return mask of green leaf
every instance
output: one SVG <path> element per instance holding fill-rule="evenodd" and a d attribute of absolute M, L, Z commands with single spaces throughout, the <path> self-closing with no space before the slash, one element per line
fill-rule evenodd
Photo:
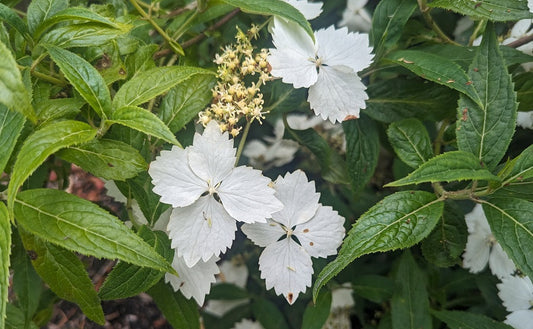
<path fill-rule="evenodd" d="M 4 21 L 14 28 L 27 40 L 31 40 L 29 34 L 27 25 L 25 23 L 18 15 L 14 10 L 1 3 L 0 4 L 0 21 Z"/>
<path fill-rule="evenodd" d="M 117 258 L 123 261 L 140 266 L 150 267 L 162 271 L 176 272 L 171 265 L 150 246 L 128 228 L 118 219 L 96 205 L 88 201 L 60 190 L 44 189 L 36 189 L 20 192 L 16 199 L 15 212 L 17 222 L 26 230 L 38 237 L 67 249 L 87 255 L 104 258 L 113 259 Z"/>
<path fill-rule="evenodd" d="M 470 16 L 477 19 L 484 19 L 492 21 L 512 21 L 530 18 L 533 16 L 529 13 L 527 1 L 515 0 L 508 0 L 504 1 L 500 0 L 485 0 L 481 1 L 461 0 L 436 0 L 428 4 L 429 7 L 438 7 L 456 12 L 466 16 Z"/>
<path fill-rule="evenodd" d="M 225 3 L 239 8 L 244 12 L 254 14 L 278 16 L 294 22 L 301 26 L 308 34 L 312 38 L 314 39 L 314 34 L 311 26 L 300 11 L 282 0 L 221 0 Z"/>
<path fill-rule="evenodd" d="M 21 112 L 23 114 L 33 122 L 36 122 L 36 117 L 30 102 L 31 97 L 23 83 L 21 74 L 17 66 L 17 64 L 11 52 L 4 44 L 0 42 L 0 103 L 6 105 L 9 109 Z"/>
<path fill-rule="evenodd" d="M 380 1 L 374 12 L 372 21 L 371 40 L 373 40 L 374 49 L 377 50 L 377 57 L 379 58 L 385 49 L 395 45 L 402 35 L 403 29 L 408 20 L 417 7 L 417 3 L 415 1 L 407 0 L 390 0 L 388 1 Z"/>
<path fill-rule="evenodd" d="M 460 210 L 456 204 L 449 201 L 444 204 L 444 212 L 438 224 L 432 232 L 422 243 L 422 251 L 425 259 L 439 267 L 449 267 L 461 263 L 460 257 L 465 249 L 467 238 L 467 229 L 464 217 L 464 213 Z"/>
<path fill-rule="evenodd" d="M 347 176 L 347 169 L 346 164 L 340 155 L 328 145 L 327 141 L 318 134 L 315 130 L 311 128 L 304 130 L 293 130 L 287 124 L 285 134 L 310 150 L 317 158 L 320 164 L 322 176 L 325 180 L 334 183 L 339 183 L 344 184 L 348 181 Z"/>
<path fill-rule="evenodd" d="M 9 271 L 10 265 L 11 237 L 11 226 L 7 209 L 4 203 L 0 201 L 0 259 L 2 266 L 0 270 L 0 329 L 4 329 L 4 321 L 7 312 L 8 296 L 10 273 Z"/>
<path fill-rule="evenodd" d="M 316 304 L 312 303 L 309 303 L 306 308 L 303 315 L 303 320 L 302 324 L 301 329 L 320 329 L 323 327 L 329 316 L 332 301 L 332 297 L 331 292 L 327 291 L 327 292 L 320 294 L 317 300 Z"/>
<path fill-rule="evenodd" d="M 533 177 L 533 145 L 531 145 L 523 151 L 519 156 L 512 161 L 512 167 L 509 173 L 502 177 L 504 180 L 502 185 L 507 185 L 514 182 L 518 183 Z"/>
<path fill-rule="evenodd" d="M 58 12 L 68 7 L 68 0 L 35 0 L 31 1 L 27 9 L 27 21 L 29 30 L 31 34 L 35 36 L 37 35 L 35 32 L 39 26 L 43 22 Z M 35 39 L 39 39 L 36 36 Z"/>
<path fill-rule="evenodd" d="M 275 304 L 268 300 L 263 298 L 259 298 L 254 300 L 252 304 L 252 308 L 254 316 L 264 329 L 289 329 L 289 327 L 284 316 Z"/>
<path fill-rule="evenodd" d="M 61 22 L 68 21 L 77 21 L 90 22 L 100 24 L 116 29 L 122 28 L 121 26 L 98 14 L 86 8 L 81 7 L 71 8 L 67 8 L 65 7 L 61 10 L 56 12 L 52 15 L 48 15 L 46 19 L 42 21 L 33 33 L 35 39 L 38 40 L 41 35 L 50 27 Z M 52 0 L 43 0 L 47 2 Z M 61 2 L 65 0 L 61 0 Z"/>
<path fill-rule="evenodd" d="M 432 329 L 432 321 L 429 306 L 429 298 L 425 284 L 426 278 L 424 274 L 420 269 L 414 259 L 410 251 L 406 250 L 401 256 L 398 267 L 394 275 L 395 289 L 391 301 L 392 328 L 418 329 L 421 328 L 428 329 Z"/>
<path fill-rule="evenodd" d="M 78 304 L 83 312 L 93 321 L 101 324 L 105 323 L 104 313 L 100 304 L 100 300 L 82 262 L 74 253 L 44 241 L 21 230 L 20 232 L 25 247 L 32 255 L 32 264 L 37 272 L 54 292 L 61 298 Z"/>
<path fill-rule="evenodd" d="M 215 77 L 211 75 L 197 75 L 179 84 L 171 89 L 163 98 L 158 115 L 161 119 L 169 128 L 172 133 L 175 133 L 182 129 L 186 124 L 196 117 L 199 112 L 205 109 L 212 98 L 211 89 L 216 81 Z"/>
<path fill-rule="evenodd" d="M 0 173 L 3 172 L 9 160 L 24 125 L 25 119 L 23 115 L 18 112 L 10 111 L 4 106 L 0 104 Z"/>
<path fill-rule="evenodd" d="M 384 276 L 374 275 L 362 275 L 354 278 L 352 286 L 355 295 L 360 296 L 373 302 L 379 304 L 389 300 L 392 296 L 394 289 L 394 285 L 393 281 L 389 278 Z"/>
<path fill-rule="evenodd" d="M 154 114 L 145 109 L 135 106 L 125 106 L 113 112 L 111 120 L 106 121 L 111 124 L 115 123 L 120 124 L 144 133 L 158 138 L 175 145 L 180 145 L 175 136 L 165 124 Z"/>
<path fill-rule="evenodd" d="M 87 124 L 82 122 L 68 120 L 49 124 L 36 131 L 25 140 L 17 156 L 13 169 L 10 182 L 8 188 L 8 207 L 11 216 L 16 193 L 19 188 L 32 172 L 34 171 L 52 154 L 63 148 L 86 142 L 94 138 L 97 131 Z"/>
<path fill-rule="evenodd" d="M 136 149 L 125 143 L 119 141 L 104 139 L 98 139 L 79 146 L 75 146 L 59 151 L 57 155 L 66 160 L 75 164 L 96 176 L 110 180 L 123 180 L 134 177 L 142 170 L 146 170 L 148 166 L 144 159 Z"/>
<path fill-rule="evenodd" d="M 365 114 L 358 119 L 343 121 L 342 125 L 345 133 L 346 145 L 346 157 L 347 171 L 353 191 L 357 191 L 367 184 L 373 175 L 377 165 L 380 146 L 378 129 L 373 120 L 369 119 Z"/>
<path fill-rule="evenodd" d="M 460 311 L 440 311 L 432 310 L 431 313 L 433 315 L 437 318 L 445 323 L 451 329 L 512 329 L 512 327 L 504 323 L 499 322 L 495 320 L 484 315 L 470 312 Z"/>
<path fill-rule="evenodd" d="M 102 46 L 111 41 L 128 32 L 132 27 L 121 23 L 120 25 L 120 29 L 103 26 L 98 23 L 81 23 L 57 27 L 44 34 L 40 40 L 40 44 L 45 45 L 50 44 L 61 48 L 84 47 L 97 47 Z"/>
<path fill-rule="evenodd" d="M 234 284 L 221 282 L 216 284 L 212 286 L 210 291 L 206 298 L 209 300 L 232 300 L 245 299 L 250 297 L 246 290 Z"/>
<path fill-rule="evenodd" d="M 153 269 L 139 267 L 128 263 L 120 262 L 113 269 L 107 277 L 99 291 L 99 296 L 104 300 L 118 299 L 131 297 L 147 290 L 158 282 L 164 275 L 164 273 Z M 172 262 L 174 255 L 174 249 L 171 249 L 170 241 L 166 233 L 159 231 L 152 231 L 146 226 L 142 226 L 139 232 L 139 236 L 152 247 L 170 263 Z"/>
<path fill-rule="evenodd" d="M 12 304 L 8 302 L 7 307 L 7 317 L 5 320 L 5 329 L 19 329 L 23 328 L 34 329 L 38 329 L 37 325 L 30 321 L 28 325 L 26 322 L 23 311 Z"/>
<path fill-rule="evenodd" d="M 423 78 L 456 90 L 468 96 L 477 104 L 481 105 L 481 100 L 475 88 L 467 75 L 459 65 L 448 59 L 448 58 L 422 51 L 412 50 L 398 50 L 388 55 L 386 59 L 391 62 L 402 66 Z"/>
<path fill-rule="evenodd" d="M 128 56 L 125 61 L 126 66 L 126 70 L 130 78 L 140 73 L 155 68 L 155 63 L 153 57 L 154 53 L 160 48 L 155 44 L 140 46 L 136 51 Z"/>
<path fill-rule="evenodd" d="M 497 165 L 504 155 L 513 135 L 516 122 L 517 110 L 516 96 L 510 76 L 506 69 L 504 61 L 498 47 L 498 42 L 495 35 L 493 26 L 489 23 L 477 52 L 468 73 L 482 102 L 481 107 L 469 98 L 461 95 L 459 100 L 457 116 L 457 143 L 459 150 L 470 152 L 476 156 L 488 169 L 492 169 Z"/>
<path fill-rule="evenodd" d="M 437 156 L 424 163 L 417 169 L 404 178 L 398 180 L 387 184 L 385 187 L 390 187 L 403 186 L 413 184 L 418 184 L 426 182 L 444 182 L 471 180 L 481 180 L 498 181 L 501 179 L 494 175 L 480 164 L 477 158 L 470 153 L 462 151 L 450 151 Z"/>
<path fill-rule="evenodd" d="M 113 108 L 116 110 L 128 106 L 134 106 L 142 104 L 151 100 L 157 96 L 167 91 L 171 88 L 180 83 L 187 80 L 196 75 L 201 74 L 208 75 L 206 74 L 214 75 L 213 72 L 201 68 L 182 66 L 173 66 L 169 67 L 158 67 L 140 73 L 136 75 L 122 86 L 117 92 L 113 100 Z"/>
<path fill-rule="evenodd" d="M 518 180 L 514 182 L 504 184 L 492 195 L 495 197 L 514 198 L 518 198 L 526 200 L 533 202 L 533 179 L 531 178 L 523 181 Z"/>
<path fill-rule="evenodd" d="M 531 278 L 533 275 L 533 260 L 529 256 L 533 246 L 533 223 L 531 220 L 531 213 L 533 213 L 533 203 L 521 199 L 505 198 L 499 199 L 491 199 L 487 202 L 483 201 L 483 209 L 491 228 L 493 234 L 506 253 L 514 262 L 521 271 Z"/>
<path fill-rule="evenodd" d="M 443 212 L 443 201 L 436 198 L 434 194 L 422 191 L 402 191 L 388 196 L 371 208 L 358 219 L 349 232 L 342 245 L 337 258 L 323 269 L 318 276 L 313 289 L 313 295 L 315 299 L 321 288 L 331 279 L 358 257 L 369 253 L 382 252 L 410 247 L 422 240 L 433 230 Z"/>
<path fill-rule="evenodd" d="M 531 104 L 533 104 L 533 72 L 526 72 L 518 75 L 512 78 L 515 84 L 515 89 L 517 92 L 517 99 L 519 103 L 518 111 L 527 111 L 531 110 Z"/>
<path fill-rule="evenodd" d="M 160 310 L 168 321 L 174 328 L 187 329 L 200 329 L 200 317 L 196 302 L 192 299 L 187 300 L 179 291 L 175 292 L 172 287 L 161 280 L 148 291 L 148 293 L 154 300 Z"/>
<path fill-rule="evenodd" d="M 81 107 L 86 104 L 86 101 L 81 98 L 60 98 L 56 99 L 47 99 L 43 101 L 36 105 L 37 114 L 42 125 L 58 119 L 74 119 L 76 115 L 80 112 Z"/>
<path fill-rule="evenodd" d="M 366 101 L 367 107 L 364 112 L 375 120 L 388 123 L 414 117 L 423 120 L 439 121 L 446 118 L 454 118 L 457 104 L 457 93 L 450 89 L 427 81 L 423 81 L 419 79 L 411 79 L 397 78 L 371 83 L 368 87 L 367 92 L 370 99 Z"/>
<path fill-rule="evenodd" d="M 59 67 L 66 78 L 70 81 L 73 86 L 102 119 L 110 115 L 111 111 L 111 98 L 109 90 L 104 80 L 98 71 L 88 62 L 79 56 L 67 50 L 52 46 L 46 46 L 50 56 Z"/>
<path fill-rule="evenodd" d="M 390 125 L 387 131 L 389 141 L 393 147 L 397 156 L 406 164 L 412 168 L 416 168 L 431 159 L 434 155 L 430 138 L 426 128 L 418 119 L 406 119 L 399 122 L 395 122 Z"/>

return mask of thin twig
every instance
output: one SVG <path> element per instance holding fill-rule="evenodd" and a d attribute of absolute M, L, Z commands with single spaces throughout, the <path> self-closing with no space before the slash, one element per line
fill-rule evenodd
<path fill-rule="evenodd" d="M 514 48 L 521 46 L 530 42 L 533 41 L 533 33 L 532 35 L 528 35 L 518 39 L 506 45 L 506 46 Z"/>

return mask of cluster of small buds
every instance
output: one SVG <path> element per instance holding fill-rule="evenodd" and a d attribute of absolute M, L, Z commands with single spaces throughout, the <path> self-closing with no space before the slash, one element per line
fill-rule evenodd
<path fill-rule="evenodd" d="M 215 120 L 219 125 L 221 131 L 228 131 L 233 137 L 237 136 L 242 128 L 238 126 L 238 121 L 244 117 L 248 119 L 261 121 L 266 113 L 263 108 L 263 95 L 260 91 L 260 86 L 271 80 L 270 69 L 267 61 L 268 49 L 262 49 L 259 53 L 255 53 L 251 41 L 256 38 L 259 31 L 257 26 L 253 25 L 246 33 L 239 29 L 236 36 L 236 44 L 231 45 L 224 48 L 222 54 L 217 54 L 214 61 L 218 65 L 217 76 L 219 81 L 213 89 L 213 102 L 208 108 L 199 113 L 199 122 L 205 127 L 211 120 Z"/>

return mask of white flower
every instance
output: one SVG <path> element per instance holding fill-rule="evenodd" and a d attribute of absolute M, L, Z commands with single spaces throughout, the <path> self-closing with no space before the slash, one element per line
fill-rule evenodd
<path fill-rule="evenodd" d="M 279 177 L 275 182 L 276 196 L 283 202 L 285 207 L 280 211 L 273 214 L 272 219 L 266 223 L 244 224 L 241 230 L 256 244 L 265 248 L 259 259 L 259 267 L 261 274 L 261 278 L 265 279 L 267 289 L 273 288 L 277 294 L 282 294 L 290 304 L 294 303 L 300 292 L 304 292 L 311 283 L 313 271 L 311 257 L 326 257 L 337 253 L 337 248 L 341 243 L 344 236 L 344 219 L 331 208 L 318 203 L 320 195 L 315 192 L 314 182 L 309 182 L 305 174 L 299 170 L 291 174 L 287 173 L 284 177 Z M 299 239 L 297 243 L 293 238 Z"/>
<path fill-rule="evenodd" d="M 341 286 L 337 288 L 332 291 L 332 296 L 331 311 L 338 309 L 350 308 L 354 306 L 355 302 L 353 298 L 353 290 L 350 283 L 346 283 Z"/>
<path fill-rule="evenodd" d="M 528 0 L 528 7 L 531 13 L 532 12 L 533 14 L 533 0 Z"/>
<path fill-rule="evenodd" d="M 517 126 L 521 127 L 525 129 L 533 129 L 533 111 L 526 112 L 522 112 L 520 110 L 517 114 Z"/>
<path fill-rule="evenodd" d="M 263 328 L 260 323 L 247 319 L 243 319 L 243 320 L 235 324 L 236 325 L 232 328 L 235 329 L 263 329 Z"/>
<path fill-rule="evenodd" d="M 180 290 L 185 297 L 189 299 L 193 297 L 201 307 L 203 304 L 205 299 L 205 295 L 209 293 L 211 285 L 216 281 L 215 274 L 219 274 L 219 267 L 216 265 L 217 257 L 213 257 L 206 262 L 202 261 L 198 261 L 193 267 L 188 266 L 182 257 L 179 257 L 177 252 L 175 252 L 172 264 L 173 267 L 179 275 L 179 277 L 169 273 L 165 273 L 165 281 L 170 283 L 173 288 L 176 291 Z"/>
<path fill-rule="evenodd" d="M 321 14 L 322 10 L 322 2 L 313 2 L 311 3 L 306 0 L 283 0 L 288 3 L 300 11 L 307 20 L 311 20 L 317 17 Z"/>
<path fill-rule="evenodd" d="M 372 19 L 368 11 L 364 8 L 368 1 L 369 0 L 347 0 L 347 6 L 343 12 L 342 19 L 339 23 L 339 26 L 347 26 L 349 30 L 354 31 L 369 32 L 371 28 Z"/>
<path fill-rule="evenodd" d="M 275 77 L 281 77 L 283 82 L 293 84 L 294 88 L 309 87 L 308 101 L 315 114 L 333 122 L 344 120 L 347 115 L 359 116 L 359 110 L 365 108 L 365 101 L 368 97 L 365 91 L 366 87 L 356 73 L 370 64 L 372 57 L 367 34 L 349 33 L 346 27 L 336 30 L 333 26 L 315 32 L 316 44 L 304 30 L 292 22 L 285 22 L 280 20 L 273 25 L 272 30 L 273 42 L 276 48 L 270 50 L 269 62 L 272 68 L 271 74 Z"/>
<path fill-rule="evenodd" d="M 227 132 L 222 134 L 213 120 L 207 126 L 203 134 L 195 134 L 192 146 L 182 149 L 174 146 L 171 151 L 163 151 L 150 166 L 149 172 L 154 186 L 154 192 L 161 196 L 161 201 L 170 204 L 174 207 L 167 227 L 172 243 L 172 248 L 177 248 L 178 256 L 183 257 L 188 267 L 192 267 L 201 259 L 205 262 L 229 248 L 235 236 L 236 220 L 248 223 L 263 222 L 274 212 L 279 210 L 284 206 L 274 197 L 274 190 L 269 187 L 270 180 L 262 175 L 260 171 L 244 166 L 234 168 L 235 150 Z"/>
<path fill-rule="evenodd" d="M 502 279 L 502 282 L 497 285 L 499 292 L 498 294 L 507 310 L 511 312 L 506 318 L 505 322 L 517 329 L 530 329 L 533 322 L 533 310 L 530 309 L 533 305 L 533 285 L 531 281 L 528 277 L 509 276 Z"/>
<path fill-rule="evenodd" d="M 510 275 L 515 272 L 516 268 L 513 262 L 509 258 L 500 245 L 493 236 L 481 205 L 477 204 L 471 212 L 465 215 L 465 218 L 469 234 L 467 241 L 465 252 L 463 255 L 463 266 L 468 269 L 473 273 L 477 273 L 483 270 L 488 262 L 492 273 L 501 279 Z"/>

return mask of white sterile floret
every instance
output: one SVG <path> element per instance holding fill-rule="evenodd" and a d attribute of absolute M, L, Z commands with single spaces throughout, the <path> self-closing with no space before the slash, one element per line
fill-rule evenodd
<path fill-rule="evenodd" d="M 531 13 L 532 12 L 533 14 L 533 0 L 528 0 L 528 7 Z"/>
<path fill-rule="evenodd" d="M 282 294 L 290 304 L 294 303 L 300 292 L 304 292 L 311 283 L 313 271 L 311 257 L 325 257 L 336 254 L 345 232 L 343 225 L 344 219 L 330 207 L 319 204 L 319 195 L 315 190 L 314 182 L 309 182 L 305 174 L 299 170 L 291 174 L 287 173 L 284 177 L 279 176 L 275 183 L 276 195 L 283 203 L 285 207 L 281 211 L 274 213 L 268 223 L 243 224 L 242 231 L 256 244 L 265 248 L 259 259 L 259 267 L 261 274 L 261 278 L 265 279 L 267 289 L 273 288 L 277 294 Z"/>
<path fill-rule="evenodd" d="M 263 329 L 263 328 L 260 323 L 248 319 L 244 319 L 237 323 L 236 323 L 233 329 Z"/>
<path fill-rule="evenodd" d="M 272 68 L 271 72 L 272 76 L 282 78 L 283 82 L 292 84 L 296 88 L 304 87 L 309 88 L 308 100 L 313 111 L 324 119 L 333 122 L 344 120 L 349 115 L 358 117 L 360 109 L 366 108 L 365 101 L 368 97 L 365 91 L 366 87 L 356 73 L 370 65 L 372 57 L 367 34 L 349 33 L 346 27 L 337 30 L 333 26 L 315 32 L 316 44 L 305 31 L 293 22 L 278 21 L 274 24 L 271 30 L 275 48 L 270 50 L 269 62 Z"/>
<path fill-rule="evenodd" d="M 371 28 L 372 19 L 368 11 L 364 8 L 369 0 L 347 0 L 347 6 L 343 12 L 342 19 L 339 23 L 339 26 L 346 26 L 350 31 L 354 31 L 369 32 Z"/>
<path fill-rule="evenodd" d="M 517 115 L 517 126 L 518 126 L 525 129 L 533 129 L 533 111 L 528 111 L 530 112 L 518 112 Z"/>
<path fill-rule="evenodd" d="M 465 218 L 469 234 L 467 241 L 465 252 L 463 255 L 463 266 L 468 269 L 473 273 L 477 273 L 483 270 L 488 262 L 492 273 L 501 279 L 510 275 L 516 271 L 516 267 L 512 261 L 508 256 L 494 237 L 484 213 L 481 205 L 477 204 L 471 212 L 465 215 Z"/>
<path fill-rule="evenodd" d="M 503 302 L 503 304 L 510 313 L 504 322 L 512 326 L 517 329 L 530 329 L 533 322 L 533 310 L 530 309 L 533 305 L 533 285 L 531 281 L 528 277 L 509 276 L 502 279 L 502 282 L 497 285 L 499 291 L 498 295 Z"/>
<path fill-rule="evenodd" d="M 221 133 L 217 124 L 213 121 L 207 125 L 203 134 L 195 134 L 192 146 L 182 149 L 174 146 L 171 151 L 163 151 L 150 166 L 149 172 L 154 186 L 154 192 L 161 196 L 161 201 L 170 204 L 174 207 L 167 227 L 172 243 L 172 248 L 177 248 L 178 256 L 183 257 L 188 266 L 192 268 L 201 258 L 204 262 L 230 248 L 235 236 L 236 220 L 248 223 L 263 222 L 274 212 L 284 207 L 274 195 L 274 190 L 269 186 L 270 180 L 262 175 L 260 171 L 245 166 L 235 167 L 235 150 L 227 132 Z"/>
<path fill-rule="evenodd" d="M 179 277 L 169 273 L 165 273 L 165 281 L 171 285 L 175 291 L 180 290 L 185 297 L 189 299 L 193 297 L 200 306 L 204 304 L 205 297 L 209 292 L 212 283 L 216 282 L 215 274 L 219 274 L 219 269 L 215 262 L 219 259 L 217 257 L 213 257 L 206 262 L 202 261 L 197 262 L 194 266 L 190 267 L 188 266 L 182 257 L 179 257 L 177 252 L 175 252 L 172 266 L 179 275 Z"/>
<path fill-rule="evenodd" d="M 317 17 L 321 14 L 322 10 L 322 2 L 309 2 L 306 0 L 283 0 L 288 3 L 300 11 L 307 20 L 311 20 Z"/>

